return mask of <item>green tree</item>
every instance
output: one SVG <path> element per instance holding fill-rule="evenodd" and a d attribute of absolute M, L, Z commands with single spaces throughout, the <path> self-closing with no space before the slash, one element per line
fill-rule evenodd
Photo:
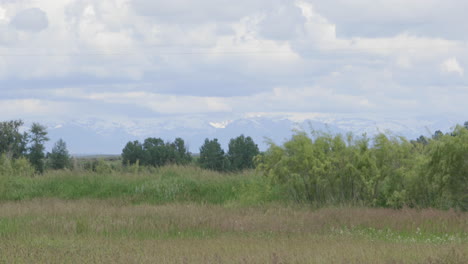
<path fill-rule="evenodd" d="M 27 133 L 22 133 L 19 131 L 20 127 L 24 124 L 22 120 L 14 120 L 12 121 L 0 122 L 0 155 L 5 154 L 9 158 L 16 159 L 25 155 L 27 148 L 26 149 L 28 139 L 27 137 Z"/>
<path fill-rule="evenodd" d="M 219 143 L 217 139 L 212 140 L 206 139 L 204 143 L 200 148 L 200 154 L 199 163 L 202 168 L 211 170 L 222 171 L 226 171 L 228 167 L 227 162 L 224 151 Z"/>
<path fill-rule="evenodd" d="M 181 138 L 176 138 L 175 141 L 168 146 L 169 150 L 171 153 L 171 162 L 180 165 L 185 165 L 190 163 L 192 159 L 191 153 L 189 152 L 187 147 L 185 144 L 184 140 Z"/>
<path fill-rule="evenodd" d="M 250 169 L 255 167 L 254 163 L 253 158 L 259 154 L 259 150 L 257 144 L 255 144 L 252 138 L 242 135 L 238 137 L 230 140 L 229 145 L 228 153 L 227 155 L 230 162 L 230 168 L 237 171 L 245 169 Z"/>
<path fill-rule="evenodd" d="M 123 165 L 132 165 L 138 163 L 138 165 L 154 166 L 155 167 L 163 166 L 167 164 L 173 164 L 184 165 L 189 163 L 192 158 L 190 153 L 185 145 L 184 139 L 176 138 L 173 143 L 165 142 L 160 138 L 147 138 L 142 144 L 137 141 L 132 142 L 128 142 L 122 152 Z"/>
<path fill-rule="evenodd" d="M 339 135 L 334 136 L 324 133 L 315 132 L 312 138 L 300 131 L 282 146 L 271 144 L 265 155 L 257 157 L 258 167 L 269 179 L 271 184 L 283 186 L 292 199 L 299 201 L 307 201 L 319 205 L 330 203 L 364 203 L 376 206 L 400 207 L 406 203 L 405 178 L 412 169 L 414 161 L 413 145 L 401 138 L 388 136 L 383 134 L 378 135 L 374 138 L 372 149 L 366 136 L 356 139 L 349 133 L 346 142 L 343 136 Z"/>
<path fill-rule="evenodd" d="M 323 141 L 316 145 L 310 137 L 308 137 L 306 133 L 300 132 L 295 135 L 281 147 L 270 142 L 270 147 L 259 162 L 258 169 L 263 171 L 264 175 L 270 179 L 270 183 L 274 185 L 278 184 L 284 187 L 290 197 L 297 201 L 307 201 L 317 203 L 321 203 L 326 193 L 324 188 L 329 165 L 326 154 L 321 150 L 325 150 L 324 146 L 320 146 Z"/>
<path fill-rule="evenodd" d="M 71 158 L 67 149 L 66 143 L 61 139 L 59 139 L 54 145 L 54 146 L 51 153 L 48 153 L 48 163 L 49 167 L 56 170 L 68 168 L 71 164 Z"/>
<path fill-rule="evenodd" d="M 143 148 L 146 153 L 146 155 L 148 158 L 147 163 L 152 166 L 157 167 L 165 165 L 168 163 L 168 159 L 170 154 L 170 152 L 167 146 L 164 141 L 160 138 L 146 138 L 143 144 Z"/>
<path fill-rule="evenodd" d="M 143 148 L 143 145 L 138 141 L 134 141 L 132 142 L 128 142 L 122 151 L 122 161 L 123 165 L 131 165 L 136 164 L 138 161 L 140 165 L 147 165 L 147 162 L 148 158 Z"/>
<path fill-rule="evenodd" d="M 30 143 L 29 152 L 28 156 L 31 163 L 35 168 L 38 173 L 43 173 L 44 169 L 45 161 L 45 155 L 44 151 L 45 151 L 44 143 L 50 139 L 47 136 L 46 127 L 41 125 L 37 123 L 33 123 L 33 124 L 30 130 Z"/>
<path fill-rule="evenodd" d="M 436 206 L 449 208 L 454 207 L 460 208 L 465 211 L 468 210 L 468 130 L 458 125 L 451 134 L 442 136 L 439 141 L 434 143 L 430 151 L 430 160 L 425 173 L 428 177 L 424 179 L 430 183 L 429 191 L 430 195 L 436 199 Z"/>

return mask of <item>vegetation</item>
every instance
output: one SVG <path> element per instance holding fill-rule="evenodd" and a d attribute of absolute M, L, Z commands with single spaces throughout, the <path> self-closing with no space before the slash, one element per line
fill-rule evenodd
<path fill-rule="evenodd" d="M 29 152 L 28 156 L 31 163 L 35 168 L 38 173 L 43 173 L 45 165 L 45 160 L 44 162 L 45 156 L 44 152 L 45 150 L 44 143 L 49 140 L 47 137 L 46 127 L 34 122 L 30 130 L 30 142 L 31 146 L 29 148 Z"/>
<path fill-rule="evenodd" d="M 53 197 L 63 199 L 116 199 L 128 201 L 137 204 L 145 203 L 156 204 L 163 204 L 175 202 L 190 202 L 204 204 L 228 204 L 245 205 L 250 204 L 255 205 L 267 203 L 279 197 L 266 185 L 263 177 L 256 175 L 253 171 L 249 171 L 227 175 L 190 166 L 186 167 L 168 166 L 157 168 L 133 166 L 129 167 L 113 167 L 100 160 L 95 171 L 52 171 L 44 174 L 39 177 L 32 177 L 23 173 L 23 178 L 16 174 L 20 169 L 11 170 L 8 174 L 0 175 L 0 201 L 18 201 Z"/>
<path fill-rule="evenodd" d="M 8 158 L 15 159 L 22 157 L 26 154 L 27 137 L 27 133 L 20 133 L 19 130 L 23 123 L 23 122 L 19 120 L 14 120 L 16 121 L 0 122 L 0 155 L 5 154 Z"/>
<path fill-rule="evenodd" d="M 41 174 L 44 172 L 48 164 L 50 169 L 62 169 L 66 167 L 55 163 L 60 159 L 62 159 L 61 163 L 70 161 L 70 157 L 66 148 L 66 144 L 61 139 L 54 148 L 51 153 L 45 154 L 45 148 L 44 143 L 48 140 L 46 127 L 37 123 L 33 123 L 29 131 L 21 133 L 20 130 L 24 124 L 22 120 L 14 120 L 12 121 L 0 122 L 0 154 L 4 165 L 8 163 L 10 166 L 18 163 L 23 164 L 26 158 L 34 168 L 36 173 Z M 9 169 L 3 168 L 0 171 L 4 171 Z"/>
<path fill-rule="evenodd" d="M 200 148 L 200 152 L 199 163 L 202 168 L 211 170 L 220 171 L 227 171 L 229 167 L 228 160 L 223 149 L 222 149 L 220 144 L 217 139 L 210 140 L 206 139 L 204 143 Z"/>
<path fill-rule="evenodd" d="M 142 145 L 139 141 L 128 142 L 122 152 L 123 165 L 130 165 L 137 164 L 147 166 L 152 166 L 157 167 L 169 164 L 187 165 L 192 158 L 185 144 L 184 140 L 177 137 L 173 143 L 167 142 L 165 143 L 161 138 L 147 138 Z"/>
<path fill-rule="evenodd" d="M 121 164 L 105 162 L 101 159 L 90 160 L 80 165 L 71 159 L 63 140 L 59 140 L 49 154 L 44 155 L 44 142 L 48 140 L 45 127 L 35 123 L 27 133 L 20 133 L 21 121 L 0 122 L 0 151 L 2 155 L 0 174 L 9 175 L 16 173 L 27 176 L 33 166 L 35 173 L 43 173 L 45 169 L 57 170 L 70 169 L 74 175 L 84 170 L 86 175 L 96 173 L 102 178 L 117 179 L 123 175 L 139 173 L 147 176 L 165 165 L 186 166 L 190 164 L 206 169 L 225 173 L 223 177 L 230 178 L 229 174 L 255 168 L 258 173 L 251 173 L 251 178 L 265 190 L 275 190 L 275 199 L 300 203 L 307 203 L 320 207 L 332 205 L 362 205 L 376 207 L 400 208 L 405 207 L 468 210 L 468 126 L 458 126 L 448 133 L 444 134 L 438 130 L 430 139 L 422 136 L 415 140 L 409 141 L 405 138 L 382 133 L 371 138 L 365 136 L 357 137 L 351 134 L 345 135 L 332 135 L 320 132 L 314 132 L 309 135 L 303 132 L 298 132 L 288 141 L 281 146 L 270 142 L 270 148 L 264 153 L 259 154 L 258 147 L 250 137 L 241 136 L 231 139 L 227 153 L 221 147 L 217 139 L 207 139 L 201 148 L 197 162 L 192 163 L 193 159 L 183 139 L 178 138 L 171 142 L 165 142 L 159 138 L 148 138 L 142 143 L 136 141 L 128 143 L 122 151 Z M 193 173 L 187 171 L 187 175 L 180 177 L 189 182 L 193 180 Z M 55 173 L 46 173 L 43 178 L 48 180 L 48 175 L 59 175 Z M 233 186 L 234 192 L 239 192 L 239 186 Z"/>
<path fill-rule="evenodd" d="M 60 140 L 56 142 L 51 152 L 47 156 L 49 162 L 48 163 L 48 167 L 55 170 L 59 170 L 67 168 L 70 168 L 71 164 L 71 158 L 69 153 L 67 149 L 66 143 L 61 139 Z"/>
<path fill-rule="evenodd" d="M 169 143 L 157 138 L 128 142 L 120 157 L 71 158 L 63 140 L 59 140 L 50 153 L 44 155 L 43 142 L 47 139 L 45 128 L 36 124 L 26 133 L 20 133 L 21 121 L 0 122 L 0 263 L 46 262 L 51 263 L 101 262 L 124 263 L 264 263 L 464 263 L 468 256 L 467 178 L 468 174 L 468 128 L 460 125 L 448 133 L 436 132 L 431 138 L 421 137 L 413 141 L 388 134 L 378 134 L 374 138 L 337 135 L 315 132 L 308 134 L 299 132 L 282 145 L 271 144 L 266 153 L 259 153 L 258 148 L 251 138 L 242 135 L 231 140 L 226 153 L 216 139 L 206 140 L 200 151 L 199 159 L 194 162 L 182 138 Z"/>
<path fill-rule="evenodd" d="M 351 204 L 384 207 L 400 208 L 404 206 L 417 207 L 456 208 L 464 211 L 468 210 L 468 129 L 458 126 L 451 133 L 445 134 L 436 133 L 433 138 L 409 142 L 404 138 L 380 133 L 371 140 L 365 136 L 357 138 L 350 134 L 345 137 L 341 135 L 332 135 L 314 132 L 310 137 L 305 133 L 299 132 L 281 146 L 270 143 L 270 147 L 264 155 L 257 157 L 258 170 L 269 180 L 269 184 L 273 186 L 279 185 L 286 189 L 290 198 L 300 202 L 307 202 L 322 206 L 326 205 Z"/>
<path fill-rule="evenodd" d="M 453 211 L 372 209 L 364 208 L 330 208 L 315 210 L 305 207 L 287 207 L 275 205 L 254 207 L 235 207 L 205 204 L 175 203 L 160 205 L 131 205 L 119 200 L 98 201 L 94 200 L 68 201 L 53 199 L 39 199 L 30 201 L 0 203 L 0 262 L 6 263 L 201 263 L 442 263 L 464 264 L 468 255 L 467 216 Z"/>
<path fill-rule="evenodd" d="M 257 145 L 256 145 L 251 137 L 246 137 L 242 135 L 234 139 L 231 139 L 229 143 L 229 149 L 227 155 L 230 165 L 230 169 L 235 171 L 239 171 L 247 169 L 252 169 L 255 167 L 254 162 L 254 157 L 259 154 L 259 149 Z"/>
<path fill-rule="evenodd" d="M 229 148 L 227 153 L 225 153 L 217 139 L 210 140 L 206 139 L 200 150 L 200 157 L 198 162 L 201 168 L 223 172 L 231 171 L 240 171 L 248 169 L 253 169 L 255 166 L 254 161 L 254 157 L 260 153 L 257 145 L 252 138 L 242 135 L 238 137 L 231 139 L 229 143 Z"/>

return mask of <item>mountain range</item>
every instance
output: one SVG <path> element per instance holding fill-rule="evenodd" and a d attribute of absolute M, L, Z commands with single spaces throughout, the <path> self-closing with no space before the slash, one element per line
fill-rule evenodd
<path fill-rule="evenodd" d="M 447 131 L 457 124 L 464 123 L 459 119 L 413 118 L 403 119 L 335 116 L 327 115 L 313 116 L 309 118 L 303 116 L 299 117 L 285 114 L 276 116 L 258 115 L 252 115 L 228 120 L 214 121 L 198 116 L 189 116 L 180 118 L 120 120 L 91 119 L 73 120 L 66 122 L 50 122 L 46 124 L 50 140 L 45 147 L 49 151 L 55 142 L 61 138 L 66 142 L 69 150 L 73 155 L 100 154 L 119 154 L 128 141 L 138 140 L 142 141 L 148 137 L 157 137 L 172 142 L 177 136 L 184 139 L 192 153 L 198 153 L 200 147 L 206 138 L 217 138 L 226 151 L 230 139 L 240 135 L 251 136 L 262 151 L 268 148 L 268 139 L 279 145 L 291 137 L 296 130 L 309 132 L 313 130 L 328 132 L 334 134 L 352 132 L 358 135 L 365 133 L 370 136 L 380 132 L 388 132 L 398 135 L 404 136 L 409 139 L 417 138 L 421 135 L 430 136 L 435 130 Z"/>

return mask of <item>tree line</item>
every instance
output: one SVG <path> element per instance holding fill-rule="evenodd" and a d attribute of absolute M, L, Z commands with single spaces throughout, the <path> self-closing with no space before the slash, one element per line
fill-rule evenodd
<path fill-rule="evenodd" d="M 21 132 L 24 122 L 20 120 L 6 121 L 0 123 L 0 165 L 4 170 L 7 165 L 11 166 L 11 162 L 15 165 L 22 164 L 22 167 L 32 166 L 36 173 L 43 173 L 46 168 L 55 169 L 63 169 L 69 167 L 71 159 L 67 149 L 66 144 L 62 139 L 58 140 L 50 153 L 46 153 L 44 145 L 48 140 L 46 127 L 38 123 L 33 123 L 28 131 Z"/>
<path fill-rule="evenodd" d="M 206 139 L 204 143 L 200 148 L 199 157 L 194 163 L 205 169 L 213 170 L 222 172 L 233 171 L 237 171 L 254 168 L 253 158 L 260 153 L 258 147 L 251 137 L 246 137 L 243 135 L 230 140 L 228 152 L 226 154 L 217 139 Z M 125 166 L 134 164 L 157 167 L 169 164 L 185 165 L 193 162 L 193 157 L 183 139 L 177 138 L 172 142 L 165 142 L 160 138 L 146 138 L 143 143 L 136 141 L 128 142 L 122 151 L 122 161 Z"/>
<path fill-rule="evenodd" d="M 225 153 L 217 139 L 206 139 L 200 150 L 199 156 L 195 159 L 182 138 L 177 138 L 172 142 L 166 142 L 162 139 L 152 137 L 145 139 L 141 144 L 138 140 L 128 142 L 122 150 L 121 159 L 124 166 L 134 165 L 156 167 L 172 164 L 179 165 L 196 164 L 202 168 L 221 172 L 236 171 L 254 168 L 253 158 L 259 154 L 259 149 L 251 137 L 242 135 L 229 141 L 229 150 Z M 0 166 L 5 167 L 7 163 L 13 165 L 32 166 L 35 172 L 41 174 L 47 169 L 58 170 L 72 167 L 72 159 L 62 138 L 56 142 L 50 153 L 46 153 L 44 144 L 49 140 L 46 127 L 38 123 L 33 123 L 28 131 L 21 132 L 25 123 L 20 120 L 0 122 Z M 95 159 L 84 164 L 85 170 L 104 172 L 110 169 L 109 165 Z"/>

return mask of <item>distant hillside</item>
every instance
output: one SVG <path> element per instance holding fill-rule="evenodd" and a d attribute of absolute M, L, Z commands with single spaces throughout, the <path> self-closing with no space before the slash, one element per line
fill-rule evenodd
<path fill-rule="evenodd" d="M 205 138 L 218 138 L 225 149 L 227 147 L 229 140 L 242 134 L 252 137 L 262 150 L 267 149 L 266 138 L 270 139 L 279 144 L 291 136 L 294 130 L 303 130 L 307 131 L 314 130 L 327 131 L 331 133 L 341 133 L 352 132 L 358 134 L 366 133 L 370 135 L 387 131 L 410 138 L 416 138 L 420 135 L 428 135 L 437 130 L 447 131 L 451 127 L 463 120 L 452 120 L 444 119 L 432 120 L 428 118 L 402 120 L 340 117 L 325 117 L 295 121 L 291 120 L 288 116 L 280 117 L 260 117 L 242 118 L 220 122 L 213 122 L 200 118 L 163 121 L 156 119 L 146 119 L 123 122 L 100 120 L 96 119 L 71 121 L 66 123 L 47 124 L 50 140 L 46 148 L 50 150 L 54 142 L 61 138 L 67 143 L 70 153 L 77 155 L 96 155 L 101 154 L 116 155 L 120 154 L 123 147 L 128 141 L 143 140 L 148 137 L 158 137 L 171 141 L 177 137 L 183 138 L 189 146 L 191 152 L 197 153 Z"/>

